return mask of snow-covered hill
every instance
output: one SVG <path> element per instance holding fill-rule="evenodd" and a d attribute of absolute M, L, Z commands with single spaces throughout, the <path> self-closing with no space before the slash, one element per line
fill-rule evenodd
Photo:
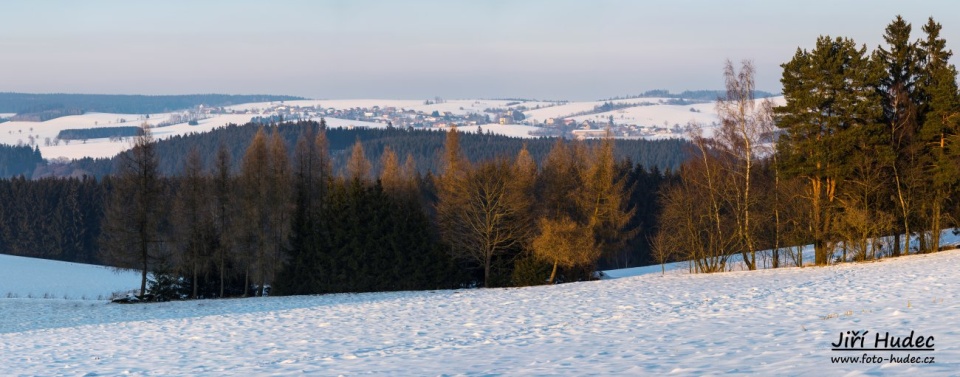
<path fill-rule="evenodd" d="M 152 129 L 154 136 L 159 139 L 196 132 L 206 132 L 229 123 L 242 124 L 249 122 L 253 116 L 276 116 L 278 107 L 314 109 L 308 118 L 318 121 L 322 115 L 331 127 L 388 127 L 384 119 L 377 122 L 338 118 L 324 113 L 328 110 L 391 108 L 423 114 L 437 113 L 463 117 L 473 114 L 490 117 L 492 123 L 480 124 L 484 131 L 516 137 L 532 137 L 531 132 L 541 130 L 532 124 L 544 124 L 551 120 L 561 124 L 566 118 L 579 124 L 585 120 L 606 125 L 612 117 L 615 124 L 642 128 L 683 126 L 694 120 L 708 127 L 718 120 L 713 103 L 686 105 L 670 104 L 670 98 L 636 98 L 605 101 L 559 102 L 508 100 L 450 100 L 437 103 L 419 100 L 362 99 L 348 100 L 309 100 L 239 104 L 222 109 L 228 113 L 203 114 L 197 125 L 191 126 L 185 122 Z M 167 122 L 181 113 L 140 114 L 87 113 L 82 115 L 68 116 L 41 122 L 12 121 L 0 123 L 0 144 L 15 145 L 24 144 L 37 146 L 46 159 L 94 157 L 98 158 L 111 157 L 131 147 L 130 140 L 111 140 L 107 138 L 55 142 L 58 134 L 63 129 L 141 126 L 144 122 L 152 125 Z M 500 124 L 497 114 L 506 109 L 522 108 L 525 118 L 521 124 Z M 605 112 L 593 113 L 595 106 L 611 103 L 625 107 Z M 683 134 L 647 132 L 645 138 L 679 137 Z M 466 132 L 474 132 L 478 129 L 473 125 L 460 128 Z M 782 103 L 782 96 L 775 99 Z"/>
<path fill-rule="evenodd" d="M 818 268 L 792 268 L 693 276 L 680 270 L 661 276 L 656 268 L 634 277 L 530 288 L 357 294 L 179 302 L 144 305 L 122 305 L 59 299 L 0 299 L 0 375 L 336 375 L 341 374 L 410 375 L 705 375 L 728 374 L 787 375 L 955 375 L 960 368 L 960 333 L 955 320 L 960 314 L 960 250 Z M 866 346 L 873 346 L 874 334 L 933 337 L 931 351 L 832 351 L 831 344 L 848 331 L 868 331 Z M 888 356 L 934 357 L 934 364 L 890 363 L 832 363 L 831 357 Z"/>
<path fill-rule="evenodd" d="M 141 276 L 139 272 L 121 271 L 101 266 L 40 259 L 0 254 L 0 298 L 30 298 L 88 300 L 107 300 L 115 292 L 126 292 L 139 287 Z"/>

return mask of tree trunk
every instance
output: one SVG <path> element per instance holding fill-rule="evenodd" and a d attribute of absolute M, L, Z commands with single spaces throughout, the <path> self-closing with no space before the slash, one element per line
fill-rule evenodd
<path fill-rule="evenodd" d="M 224 297 L 225 273 L 224 269 L 225 265 L 225 258 L 223 250 L 221 250 L 220 266 L 219 277 L 219 299 Z"/>
<path fill-rule="evenodd" d="M 941 216 L 941 203 L 940 199 L 942 196 L 938 193 L 937 200 L 933 203 L 931 225 L 931 234 L 930 251 L 936 252 L 940 250 L 941 222 L 940 218 Z"/>
<path fill-rule="evenodd" d="M 491 263 L 491 258 L 488 253 L 484 265 L 484 286 L 485 288 L 489 288 L 489 282 Z"/>
<path fill-rule="evenodd" d="M 148 270 L 147 259 L 143 257 L 143 262 L 142 266 L 141 277 L 140 298 L 142 299 L 145 297 L 146 293 L 147 272 Z"/>
<path fill-rule="evenodd" d="M 192 298 L 197 300 L 198 296 L 198 270 L 199 268 L 195 262 L 193 267 L 192 286 Z"/>
<path fill-rule="evenodd" d="M 553 265 L 551 274 L 548 281 L 548 284 L 552 285 L 554 283 L 558 266 L 558 262 L 559 261 L 555 260 Z"/>
<path fill-rule="evenodd" d="M 249 268 L 245 270 L 244 277 L 244 286 L 243 297 L 249 297 Z"/>
<path fill-rule="evenodd" d="M 901 235 L 899 231 L 895 231 L 894 238 L 894 242 L 892 252 L 892 257 L 896 257 L 900 256 L 901 252 L 900 253 L 901 241 Z"/>

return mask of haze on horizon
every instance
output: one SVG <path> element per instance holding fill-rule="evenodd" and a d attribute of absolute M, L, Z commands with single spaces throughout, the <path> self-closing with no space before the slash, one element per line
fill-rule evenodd
<path fill-rule="evenodd" d="M 907 3 L 900 1 L 815 1 L 785 3 L 765 1 L 547 1 L 213 1 L 174 1 L 156 2 L 98 1 L 3 2 L 0 6 L 4 19 L 0 27 L 0 92 L 146 94 L 223 93 L 232 94 L 285 94 L 316 98 L 526 98 L 587 100 L 634 94 L 657 88 L 675 91 L 721 88 L 723 61 L 753 59 L 757 70 L 757 89 L 779 93 L 780 66 L 800 48 L 811 48 L 819 35 L 846 36 L 872 49 L 882 43 L 883 29 L 898 13 L 913 25 L 913 39 L 922 37 L 921 27 L 931 15 L 943 26 L 942 34 L 951 49 L 960 50 L 960 4 L 947 0 Z"/>

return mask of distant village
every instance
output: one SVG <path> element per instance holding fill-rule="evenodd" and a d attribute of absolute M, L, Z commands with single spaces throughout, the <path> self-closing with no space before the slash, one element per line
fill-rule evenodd
<path fill-rule="evenodd" d="M 523 106 L 500 108 L 487 108 L 479 112 L 464 112 L 458 113 L 437 110 L 430 112 L 386 106 L 375 106 L 368 108 L 357 107 L 348 109 L 326 108 L 319 105 L 311 106 L 299 106 L 278 102 L 263 108 L 238 110 L 219 108 L 199 108 L 200 118 L 217 114 L 250 114 L 252 122 L 270 123 L 274 122 L 313 119 L 321 117 L 376 123 L 389 127 L 420 129 L 445 129 L 451 127 L 466 128 L 495 133 L 498 126 L 522 125 L 538 127 L 528 132 L 529 136 L 561 136 L 580 139 L 604 137 L 608 131 L 616 138 L 680 137 L 689 130 L 687 126 L 678 124 L 656 124 L 642 125 L 617 123 L 613 117 L 594 120 L 589 119 L 578 121 L 572 116 L 562 118 L 530 119 L 525 117 L 524 112 L 529 109 Z M 609 111 L 599 105 L 595 112 L 587 112 L 574 114 L 580 116 Z M 428 100 L 427 104 L 435 103 Z"/>

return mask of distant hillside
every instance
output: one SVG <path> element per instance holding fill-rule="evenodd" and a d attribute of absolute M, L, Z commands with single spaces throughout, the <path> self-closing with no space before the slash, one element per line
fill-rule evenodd
<path fill-rule="evenodd" d="M 0 92 L 0 113 L 14 113 L 19 114 L 12 120 L 41 121 L 51 119 L 58 116 L 71 115 L 87 112 L 97 112 L 127 114 L 146 114 L 175 111 L 194 107 L 202 104 L 206 106 L 219 107 L 245 103 L 296 100 L 302 100 L 302 97 L 273 95 L 234 95 L 212 94 L 176 95 L 110 95 L 88 94 L 37 94 Z"/>
<path fill-rule="evenodd" d="M 414 157 L 421 172 L 438 170 L 438 160 L 446 135 L 445 131 L 426 130 L 382 129 L 357 128 L 353 129 L 332 128 L 327 130 L 331 153 L 337 170 L 345 166 L 351 146 L 358 139 L 363 142 L 367 158 L 377 165 L 385 146 L 389 146 L 403 159 L 408 153 Z M 182 170 L 184 156 L 194 145 L 200 150 L 204 163 L 209 167 L 221 142 L 231 151 L 236 168 L 259 125 L 251 123 L 243 126 L 231 125 L 206 133 L 175 136 L 158 142 L 157 148 L 161 171 L 167 175 L 176 175 Z M 514 158 L 524 144 L 538 164 L 544 159 L 555 142 L 553 138 L 525 139 L 489 134 L 463 133 L 461 137 L 461 147 L 469 159 L 477 161 L 499 157 Z M 628 140 L 616 139 L 615 146 L 619 158 L 627 158 L 648 168 L 655 167 L 661 171 L 677 169 L 684 159 L 684 149 L 690 144 L 684 140 Z M 114 159 L 82 159 L 73 162 L 71 171 L 56 174 L 69 174 L 74 171 L 100 177 L 113 173 Z M 283 123 L 277 127 L 292 156 L 295 144 L 304 127 L 319 127 L 317 122 Z"/>
<path fill-rule="evenodd" d="M 672 98 L 703 102 L 709 102 L 716 101 L 718 98 L 726 95 L 726 91 L 722 90 L 689 90 L 678 93 L 671 93 L 669 90 L 661 89 L 650 90 L 638 95 L 621 97 L 609 98 L 613 99 L 642 98 Z M 765 98 L 777 96 L 777 94 L 759 90 L 754 90 L 754 98 Z"/>

